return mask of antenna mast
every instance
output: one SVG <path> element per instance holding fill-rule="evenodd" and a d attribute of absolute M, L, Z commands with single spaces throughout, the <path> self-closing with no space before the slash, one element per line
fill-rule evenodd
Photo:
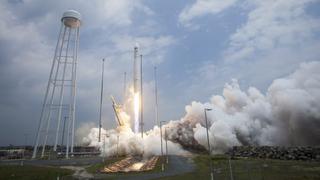
<path fill-rule="evenodd" d="M 141 74 L 140 81 L 140 95 L 141 93 L 140 98 L 140 117 L 141 123 L 140 121 L 141 131 L 141 136 L 143 139 L 143 125 L 144 127 L 143 118 L 143 82 L 142 78 L 143 80 L 142 71 L 143 71 L 142 68 L 143 67 L 142 64 L 142 55 L 140 55 L 140 76 Z"/>
<path fill-rule="evenodd" d="M 98 142 L 101 142 L 101 136 L 102 120 L 102 112 L 103 96 L 103 87 L 104 83 L 103 85 L 104 79 L 104 65 L 105 59 L 102 59 L 102 72 L 101 87 L 100 103 L 99 118 L 99 133 Z"/>
<path fill-rule="evenodd" d="M 155 65 L 154 70 L 154 74 L 155 90 L 155 118 L 156 122 L 155 123 L 159 126 L 158 111 L 158 99 L 157 84 L 157 68 Z"/>

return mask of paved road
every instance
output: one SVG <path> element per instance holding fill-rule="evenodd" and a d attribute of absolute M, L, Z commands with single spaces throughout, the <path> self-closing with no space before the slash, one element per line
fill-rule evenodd
<path fill-rule="evenodd" d="M 141 180 L 154 179 L 162 177 L 171 176 L 187 173 L 193 171 L 195 166 L 192 161 L 191 157 L 177 156 L 169 156 L 169 164 L 167 168 L 166 167 L 164 172 L 147 173 L 147 172 L 139 174 L 140 173 L 128 175 L 130 174 L 118 175 L 116 177 L 117 179 L 132 180 Z M 102 162 L 103 159 L 100 157 L 89 157 L 87 158 L 64 159 L 52 160 L 23 160 L 23 163 L 27 165 L 48 166 L 72 166 L 76 168 L 82 166 L 79 172 L 85 171 L 83 166 L 95 164 Z M 22 160 L 1 160 L 0 165 L 20 165 Z M 115 177 L 115 174 L 96 174 L 93 179 L 104 179 L 110 177 Z M 75 177 L 81 178 L 83 175 L 79 174 Z M 88 179 L 88 175 L 87 177 L 83 177 L 84 179 Z"/>
<path fill-rule="evenodd" d="M 102 162 L 102 157 L 98 157 L 99 156 L 95 157 L 80 158 L 68 159 L 61 159 L 45 160 L 2 160 L 0 161 L 0 165 L 20 165 L 22 161 L 23 161 L 23 164 L 30 165 L 35 165 L 58 166 L 82 166 L 94 164 Z"/>
<path fill-rule="evenodd" d="M 118 175 L 117 179 L 132 180 L 143 180 L 154 179 L 162 177 L 171 176 L 187 173 L 193 171 L 195 167 L 191 157 L 177 156 L 169 156 L 169 163 L 168 167 L 164 172 L 146 173 L 137 174 L 131 175 Z M 115 175 L 110 174 L 98 174 L 93 177 L 96 179 L 101 179 L 111 177 L 115 177 Z"/>

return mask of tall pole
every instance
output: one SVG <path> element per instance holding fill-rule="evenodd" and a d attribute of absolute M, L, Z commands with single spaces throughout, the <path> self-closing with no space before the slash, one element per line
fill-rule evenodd
<path fill-rule="evenodd" d="M 143 83 L 142 76 L 143 78 L 142 74 L 143 70 L 142 69 L 143 65 L 142 64 L 142 55 L 140 55 L 140 119 L 141 135 L 142 139 L 143 137 L 143 128 L 144 124 L 143 119 Z"/>
<path fill-rule="evenodd" d="M 213 175 L 212 166 L 211 153 L 211 149 L 209 141 L 208 125 L 207 117 L 207 113 L 205 112 L 213 110 L 211 109 L 205 108 L 204 111 L 205 115 L 206 129 L 207 139 L 208 149 L 208 153 L 210 161 L 210 172 L 211 180 L 213 180 Z"/>
<path fill-rule="evenodd" d="M 166 126 L 165 131 L 165 138 L 166 152 L 166 162 L 168 165 L 168 148 L 167 143 L 168 139 L 167 130 L 168 129 Z"/>
<path fill-rule="evenodd" d="M 161 147 L 161 156 L 163 156 L 163 151 L 162 138 L 162 122 L 164 121 L 161 121 L 160 124 L 160 133 Z"/>
<path fill-rule="evenodd" d="M 162 171 L 164 171 L 163 155 L 163 150 L 162 135 L 162 123 L 166 121 L 161 121 L 160 124 L 160 133 L 161 147 L 161 155 L 162 167 Z"/>
<path fill-rule="evenodd" d="M 103 96 L 103 85 L 104 79 L 103 81 L 104 77 L 104 64 L 105 60 L 103 57 L 102 62 L 102 71 L 101 86 L 100 102 L 99 117 L 99 133 L 98 142 L 101 142 L 101 136 L 102 120 L 102 112 Z"/>
<path fill-rule="evenodd" d="M 155 115 L 156 125 L 159 125 L 158 114 L 158 99 L 157 84 L 157 68 L 155 65 L 154 70 L 154 74 L 155 90 Z"/>

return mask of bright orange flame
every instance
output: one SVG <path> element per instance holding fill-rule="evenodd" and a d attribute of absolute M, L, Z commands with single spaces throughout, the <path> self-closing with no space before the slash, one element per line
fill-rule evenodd
<path fill-rule="evenodd" d="M 135 122 L 134 126 L 135 130 L 135 133 L 137 133 L 139 129 L 139 114 L 140 104 L 140 100 L 139 93 L 135 93 L 134 96 L 134 112 Z"/>

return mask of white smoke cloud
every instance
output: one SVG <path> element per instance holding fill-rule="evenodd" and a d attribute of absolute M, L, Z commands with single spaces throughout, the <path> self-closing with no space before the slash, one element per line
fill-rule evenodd
<path fill-rule="evenodd" d="M 237 81 L 233 80 L 230 84 L 226 84 L 223 92 L 223 96 L 213 96 L 210 103 L 204 104 L 194 102 L 186 108 L 187 114 L 182 120 L 192 121 L 192 124 L 197 124 L 193 130 L 195 139 L 206 148 L 206 137 L 202 114 L 204 114 L 203 108 L 208 107 L 214 109 L 208 112 L 208 119 L 212 125 L 209 127 L 211 141 L 210 142 L 213 147 L 215 152 L 223 151 L 232 146 L 249 144 L 258 145 L 320 145 L 320 132 L 318 129 L 320 126 L 320 77 L 318 70 L 320 67 L 320 62 L 303 63 L 299 69 L 287 77 L 275 80 L 268 89 L 267 93 L 264 95 L 254 87 L 250 87 L 247 92 L 241 90 Z"/>
<path fill-rule="evenodd" d="M 237 80 L 233 80 L 225 85 L 222 96 L 214 94 L 208 103 L 193 102 L 186 107 L 186 115 L 179 120 L 171 121 L 162 128 L 167 130 L 169 142 L 168 145 L 170 154 L 176 154 L 187 153 L 182 149 L 201 150 L 207 147 L 207 140 L 204 113 L 204 108 L 211 108 L 213 111 L 207 111 L 207 115 L 209 127 L 209 132 L 210 144 L 212 148 L 212 153 L 219 153 L 224 152 L 233 146 L 244 145 L 283 145 L 287 146 L 294 145 L 320 145 L 320 100 L 320 75 L 318 71 L 320 68 L 320 62 L 303 63 L 294 73 L 284 78 L 274 80 L 264 96 L 257 88 L 251 87 L 246 91 L 241 90 Z M 134 134 L 128 126 L 121 129 L 102 131 L 109 136 L 105 140 L 105 155 L 115 155 L 117 151 L 117 143 L 120 154 L 142 154 L 142 152 L 147 155 L 156 154 L 160 154 L 160 134 L 159 127 L 155 126 L 152 130 L 146 132 L 143 140 L 139 134 Z M 90 145 L 98 146 L 104 149 L 104 143 L 97 143 L 97 128 L 93 128 L 87 137 L 82 140 L 86 141 L 90 141 Z M 117 139 L 119 133 L 119 145 Z"/>
<path fill-rule="evenodd" d="M 86 145 L 90 144 L 90 140 L 85 138 L 89 135 L 89 134 L 91 130 L 91 129 L 95 127 L 95 124 L 93 123 L 83 123 L 83 125 L 82 123 L 78 129 L 77 129 L 75 133 L 76 135 L 76 144 Z"/>
<path fill-rule="evenodd" d="M 160 130 L 157 126 L 153 129 L 145 133 L 143 139 L 140 134 L 136 134 L 132 131 L 130 127 L 124 126 L 116 129 L 106 130 L 102 129 L 102 135 L 101 142 L 98 142 L 98 128 L 92 128 L 87 136 L 82 138 L 84 143 L 89 142 L 89 146 L 95 146 L 100 148 L 103 155 L 107 156 L 111 156 L 131 154 L 137 155 L 140 154 L 144 154 L 144 156 L 148 156 L 157 154 L 157 156 L 161 154 Z M 179 144 L 168 141 L 168 154 L 188 154 L 188 152 L 182 149 Z M 163 151 L 165 154 L 165 141 L 163 135 Z"/>

